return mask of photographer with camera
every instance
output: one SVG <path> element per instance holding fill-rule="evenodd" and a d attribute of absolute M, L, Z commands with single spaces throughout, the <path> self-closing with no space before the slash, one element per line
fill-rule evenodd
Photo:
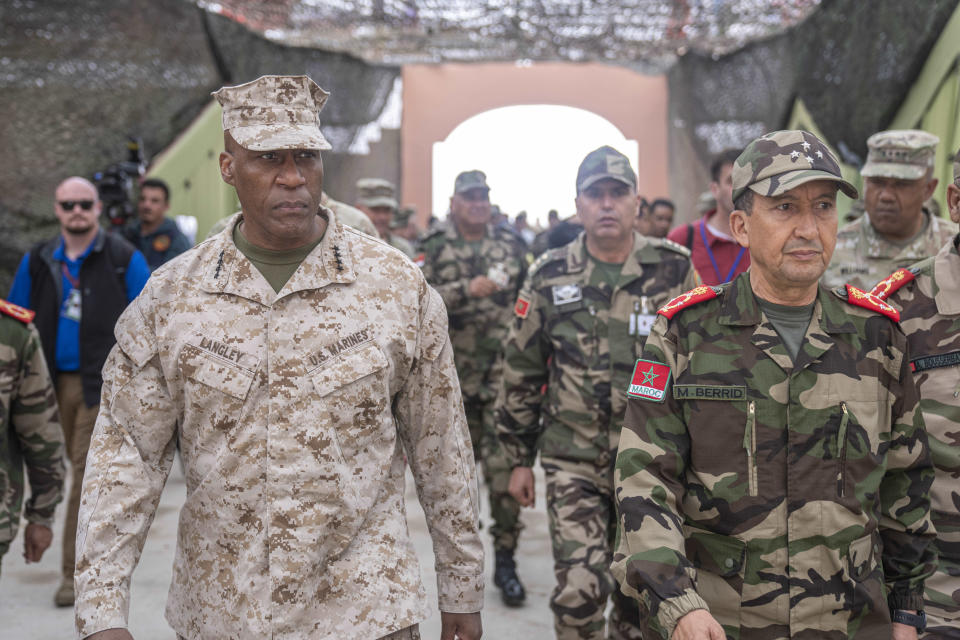
<path fill-rule="evenodd" d="M 137 210 L 138 218 L 123 230 L 124 236 L 144 254 L 151 272 L 178 255 L 191 248 L 191 242 L 179 229 L 174 221 L 164 216 L 169 208 L 169 188 L 165 182 L 151 177 L 141 182 Z"/>
<path fill-rule="evenodd" d="M 72 468 L 70 491 L 63 537 L 62 581 L 55 595 L 56 606 L 72 606 L 74 601 L 73 581 L 77 517 L 88 446 L 99 409 L 102 381 L 101 370 L 108 354 L 115 342 L 114 327 L 122 311 L 140 292 L 151 273 L 143 254 L 117 234 L 105 232 L 98 222 L 103 207 L 96 185 L 81 177 L 69 177 L 58 186 L 55 193 L 55 213 L 60 225 L 59 236 L 33 246 L 21 261 L 7 300 L 36 312 L 35 321 L 47 366 L 54 380 L 67 452 Z"/>

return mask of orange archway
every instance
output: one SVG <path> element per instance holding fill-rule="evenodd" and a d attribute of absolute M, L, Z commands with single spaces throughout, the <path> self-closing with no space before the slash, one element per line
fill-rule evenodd
<path fill-rule="evenodd" d="M 646 76 L 623 68 L 598 64 L 542 63 L 524 64 L 483 64 L 408 65 L 403 68 L 403 115 L 401 128 L 402 198 L 404 203 L 416 205 L 421 223 L 429 216 L 431 204 L 431 168 L 433 145 L 444 140 L 463 121 L 477 114 L 500 107 L 527 104 L 556 104 L 572 106 L 596 113 L 612 123 L 628 138 L 639 143 L 639 193 L 655 197 L 668 195 L 667 118 L 667 84 L 664 76 Z"/>

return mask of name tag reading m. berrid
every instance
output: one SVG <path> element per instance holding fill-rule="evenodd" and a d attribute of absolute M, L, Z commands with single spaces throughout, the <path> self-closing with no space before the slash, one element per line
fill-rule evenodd
<path fill-rule="evenodd" d="M 699 385 L 685 384 L 682 385 L 678 384 L 673 387 L 673 396 L 675 399 L 694 400 L 710 400 L 731 401 L 746 400 L 746 386 Z"/>

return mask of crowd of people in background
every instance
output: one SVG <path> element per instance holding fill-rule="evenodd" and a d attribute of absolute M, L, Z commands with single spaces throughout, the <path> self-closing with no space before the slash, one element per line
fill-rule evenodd
<path fill-rule="evenodd" d="M 443 629 L 466 640 L 479 639 L 482 578 L 474 460 L 480 463 L 492 520 L 494 583 L 508 607 L 525 606 L 518 545 L 522 507 L 534 506 L 534 461 L 543 466 L 556 584 L 550 599 L 557 639 L 774 637 L 831 632 L 838 637 L 915 637 L 960 638 L 957 463 L 960 266 L 960 158 L 944 203 L 953 223 L 934 214 L 936 136 L 922 131 L 885 131 L 869 138 L 862 199 L 827 146 L 811 133 L 781 130 L 715 156 L 696 212 L 680 212 L 667 197 L 643 197 L 630 159 L 607 145 L 588 153 L 579 164 L 573 213 L 548 212 L 545 227 L 499 210 L 484 171 L 465 167 L 453 183 L 448 210 L 426 220 L 400 201 L 395 184 L 376 176 L 358 180 L 351 205 L 323 193 L 319 112 L 328 95 L 307 77 L 268 76 L 215 94 L 225 110 L 221 176 L 236 188 L 242 210 L 220 221 L 196 249 L 169 216 L 170 188 L 156 177 L 141 181 L 136 219 L 117 233 L 101 227 L 98 188 L 83 177 L 67 177 L 53 193 L 59 233 L 24 254 L 0 314 L 5 382 L 0 478 L 8 481 L 0 516 L 0 558 L 16 534 L 29 478 L 24 556 L 36 562 L 51 543 L 53 514 L 70 469 L 56 606 L 75 606 L 81 637 L 125 638 L 128 581 L 176 448 L 183 453 L 188 489 L 168 619 L 180 637 L 268 637 L 320 625 L 337 637 L 416 639 L 423 609 L 416 563 L 406 545 L 402 489 L 405 463 L 412 469 L 436 544 Z M 847 194 L 863 214 L 838 228 L 837 193 Z M 824 583 L 815 589 L 796 584 L 796 572 Z M 288 115 L 261 115 L 282 102 Z M 212 594 L 212 575 L 228 596 Z"/>

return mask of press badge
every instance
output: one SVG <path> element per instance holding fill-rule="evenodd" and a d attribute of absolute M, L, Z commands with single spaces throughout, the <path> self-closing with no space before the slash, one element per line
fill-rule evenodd
<path fill-rule="evenodd" d="M 634 302 L 634 309 L 629 318 L 629 335 L 648 336 L 656 320 L 656 314 L 649 313 L 648 304 L 648 297 L 642 296 L 640 300 Z"/>
<path fill-rule="evenodd" d="M 77 288 L 73 288 L 69 293 L 66 300 L 63 305 L 62 310 L 62 317 L 78 322 L 81 320 L 81 306 L 82 300 L 80 290 Z"/>

